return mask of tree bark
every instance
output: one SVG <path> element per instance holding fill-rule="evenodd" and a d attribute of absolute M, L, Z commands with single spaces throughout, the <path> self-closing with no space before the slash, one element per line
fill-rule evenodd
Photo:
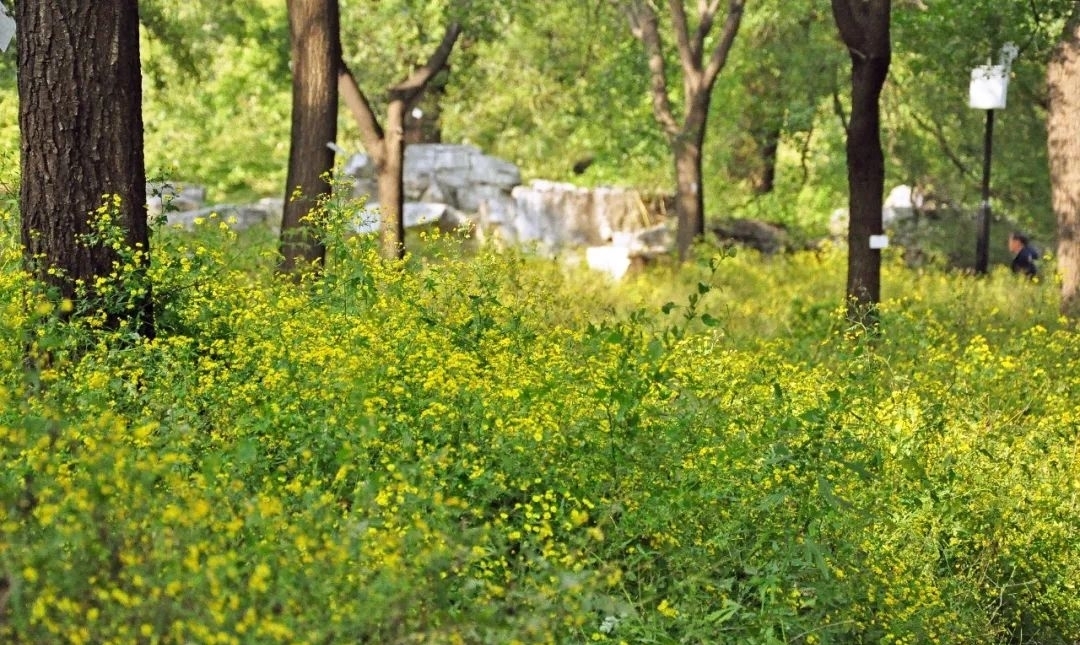
<path fill-rule="evenodd" d="M 460 25 L 455 22 L 449 25 L 440 44 L 425 64 L 417 69 L 405 80 L 390 89 L 390 102 L 388 107 L 386 130 L 381 127 L 368 99 L 363 93 L 350 70 L 343 63 L 339 72 L 339 88 L 350 111 L 356 119 L 364 146 L 374 163 L 379 191 L 380 227 L 380 244 L 383 257 L 401 259 L 405 256 L 403 176 L 405 143 L 405 114 L 440 70 L 444 69 L 461 31 Z"/>
<path fill-rule="evenodd" d="M 676 239 L 681 259 L 685 259 L 688 251 L 696 240 L 704 234 L 704 204 L 700 184 L 702 177 L 701 141 L 704 136 L 698 135 L 697 140 L 679 142 L 674 148 L 677 189 L 676 194 L 677 232 Z"/>
<path fill-rule="evenodd" d="M 849 189 L 848 267 L 846 293 L 849 319 L 855 323 L 872 325 L 876 319 L 876 307 L 880 300 L 881 251 L 870 247 L 870 236 L 883 234 L 882 210 L 884 187 L 884 159 L 880 135 L 880 94 L 888 73 L 891 55 L 890 32 L 890 0 L 832 0 L 833 13 L 842 39 L 849 51 L 852 63 L 851 114 L 848 122 L 846 147 Z"/>
<path fill-rule="evenodd" d="M 745 0 L 730 0 L 723 26 L 706 60 L 705 46 L 714 25 L 720 2 L 716 0 L 698 2 L 697 25 L 692 31 L 683 0 L 669 0 L 669 9 L 683 80 L 684 115 L 681 124 L 676 117 L 668 95 L 665 58 L 658 19 L 651 2 L 636 0 L 625 5 L 634 36 L 643 44 L 649 71 L 654 117 L 664 131 L 673 154 L 676 174 L 677 248 L 680 262 L 686 259 L 694 241 L 704 233 L 704 204 L 702 195 L 701 152 L 703 145 L 711 93 L 717 77 L 724 67 L 741 23 Z"/>
<path fill-rule="evenodd" d="M 331 189 L 328 178 L 334 167 L 334 151 L 326 144 L 336 141 L 338 94 L 337 74 L 341 60 L 339 7 L 337 0 L 287 0 L 293 68 L 291 133 L 290 150 L 280 244 L 282 259 L 279 268 L 281 272 L 291 273 L 303 268 L 321 264 L 325 258 L 325 247 L 303 220 Z"/>
<path fill-rule="evenodd" d="M 387 128 L 384 136 L 383 147 L 385 156 L 381 165 L 377 164 L 380 211 L 380 246 L 383 257 L 401 259 L 405 255 L 404 199 L 403 179 L 405 142 L 404 137 L 404 124 L 405 102 L 401 99 L 393 99 L 388 107 L 387 114 Z"/>
<path fill-rule="evenodd" d="M 1058 240 L 1057 259 L 1058 271 L 1061 277 L 1061 313 L 1074 319 L 1080 318 L 1080 10 L 1073 10 L 1062 37 L 1052 54 L 1047 71 L 1049 93 L 1048 132 L 1048 150 L 1052 187 L 1052 204 L 1056 215 Z"/>
<path fill-rule="evenodd" d="M 149 260 L 141 94 L 138 9 L 136 0 L 40 0 L 16 2 L 19 109 L 21 140 L 21 232 L 26 267 L 59 296 L 74 301 L 76 311 L 105 311 L 108 326 L 117 327 L 126 321 L 147 338 L 154 334 L 152 297 L 145 273 Z M 103 206 L 106 196 L 119 196 L 115 224 L 123 230 L 123 242 L 132 256 L 137 280 L 123 283 L 121 292 L 103 296 L 96 280 L 113 274 L 122 255 L 109 244 L 89 243 L 84 237 L 92 231 L 90 215 Z"/>
<path fill-rule="evenodd" d="M 405 126 L 405 145 L 433 143 L 442 143 L 441 123 L 442 103 L 446 95 L 446 89 L 449 82 L 450 67 L 448 64 L 434 76 L 421 96 L 411 105 L 407 107 Z M 412 114 L 414 108 L 420 110 L 419 116 Z"/>
<path fill-rule="evenodd" d="M 781 128 L 777 126 L 764 128 L 755 138 L 759 153 L 760 171 L 754 175 L 752 186 L 754 194 L 758 196 L 766 195 L 772 192 L 775 187 L 777 162 L 781 134 Z"/>

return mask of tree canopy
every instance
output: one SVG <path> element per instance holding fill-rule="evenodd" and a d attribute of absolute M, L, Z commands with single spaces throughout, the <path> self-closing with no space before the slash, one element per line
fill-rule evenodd
<path fill-rule="evenodd" d="M 387 97 L 380 93 L 425 58 L 442 37 L 448 17 L 462 21 L 462 34 L 441 94 L 439 127 L 444 141 L 471 143 L 520 165 L 525 177 L 670 190 L 675 182 L 664 138 L 653 122 L 648 76 L 624 15 L 611 2 L 342 2 L 342 42 L 345 57 L 380 114 Z M 993 188 L 994 209 L 1046 240 L 1053 232 L 1045 142 L 1047 59 L 1072 3 L 1065 0 L 1032 3 L 1022 0 L 953 3 L 906 0 L 893 3 L 894 57 L 881 100 L 887 188 L 903 183 L 916 185 L 939 203 L 971 209 L 977 205 L 983 115 L 966 104 L 968 73 L 1010 41 L 1021 46 L 1010 81 L 1009 106 L 998 115 Z M 809 1 L 762 0 L 746 5 L 741 46 L 735 47 L 714 91 L 703 152 L 705 217 L 753 216 L 811 230 L 823 229 L 831 213 L 846 201 L 842 121 L 851 109 L 845 86 L 845 54 L 826 8 Z M 283 183 L 288 152 L 289 102 L 288 24 L 283 2 L 246 0 L 224 4 L 202 0 L 143 0 L 140 5 L 143 38 L 145 138 L 148 174 L 205 184 L 215 200 L 233 200 L 276 194 Z M 14 65 L 9 55 L 0 62 L 0 126 L 10 131 L 1 144 L 10 159 L 16 147 Z M 352 151 L 361 148 L 354 123 L 343 109 L 339 123 L 339 144 Z"/>

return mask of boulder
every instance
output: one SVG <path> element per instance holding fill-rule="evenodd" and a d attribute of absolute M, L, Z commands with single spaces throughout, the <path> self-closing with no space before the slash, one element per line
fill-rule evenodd
<path fill-rule="evenodd" d="M 515 187 L 512 193 L 515 205 L 513 221 L 503 223 L 503 227 L 509 229 L 517 240 L 538 242 L 553 251 L 568 246 L 597 246 L 612 240 L 616 233 L 635 234 L 655 224 L 639 193 L 635 190 L 610 187 L 588 189 L 565 183 L 536 180 L 527 185 Z"/>
<path fill-rule="evenodd" d="M 446 204 L 423 202 L 406 202 L 404 206 L 403 221 L 405 228 L 413 228 L 437 225 L 441 230 L 448 232 L 468 225 L 469 220 L 463 213 Z M 378 203 L 369 203 L 360 213 L 353 225 L 353 232 L 359 234 L 367 234 L 379 232 L 379 218 Z"/>
<path fill-rule="evenodd" d="M 713 232 L 722 244 L 736 244 L 756 249 L 766 255 L 770 255 L 784 250 L 788 244 L 788 236 L 786 231 L 782 226 L 754 219 L 737 219 L 726 221 L 714 227 Z"/>
<path fill-rule="evenodd" d="M 474 146 L 446 144 L 413 144 L 406 147 L 403 171 L 404 196 L 406 201 L 445 203 L 459 210 L 475 213 L 484 201 L 497 197 L 508 197 L 512 189 L 521 182 L 520 172 L 514 164 L 484 154 Z M 366 154 L 358 154 L 350 157 L 344 166 L 344 171 L 355 179 L 354 193 L 378 199 L 374 165 Z"/>
<path fill-rule="evenodd" d="M 586 252 L 586 263 L 589 268 L 608 274 L 615 280 L 622 278 L 631 266 L 629 248 L 610 245 L 595 247 L 587 247 Z"/>
<path fill-rule="evenodd" d="M 188 230 L 194 230 L 197 221 L 203 221 L 215 216 L 228 224 L 234 230 L 240 231 L 260 225 L 275 227 L 280 227 L 281 211 L 271 203 L 263 203 L 269 200 L 264 200 L 257 204 L 248 205 L 220 204 L 192 210 L 166 212 L 166 224 Z"/>
<path fill-rule="evenodd" d="M 520 172 L 514 164 L 485 154 L 473 146 L 444 144 L 413 144 L 406 147 L 403 180 L 407 227 L 411 226 L 408 215 L 411 203 L 445 204 L 462 215 L 473 218 L 482 230 L 488 230 L 498 239 L 508 243 L 533 243 L 550 252 L 570 246 L 602 245 L 618 231 L 636 231 L 656 224 L 638 191 L 619 188 L 588 189 L 565 183 L 537 180 L 522 186 Z M 365 154 L 351 156 L 344 168 L 355 177 L 354 193 L 372 196 L 373 203 L 377 202 L 377 185 L 373 164 Z M 363 224 L 360 229 L 365 230 L 373 225 Z"/>
<path fill-rule="evenodd" d="M 153 218 L 159 216 L 166 211 L 171 213 L 178 211 L 184 212 L 198 210 L 204 206 L 206 195 L 205 187 L 194 184 L 188 185 L 170 182 L 162 181 L 160 182 L 146 182 L 146 189 L 148 217 Z"/>
<path fill-rule="evenodd" d="M 612 187 L 584 188 L 572 184 L 538 180 L 523 186 L 520 171 L 514 164 L 482 153 L 478 148 L 467 145 L 437 144 L 413 144 L 406 146 L 403 171 L 404 221 L 406 228 L 437 225 L 446 231 L 468 227 L 478 236 L 490 233 L 493 239 L 507 243 L 535 244 L 540 250 L 554 253 L 566 247 L 614 247 L 632 258 L 667 253 L 673 237 L 665 223 L 668 198 L 644 197 L 636 190 Z M 277 230 L 280 226 L 284 200 L 271 198 L 249 205 L 223 204 L 205 207 L 206 190 L 201 187 L 161 183 L 148 186 L 148 204 L 151 215 L 166 210 L 169 223 L 190 230 L 196 220 L 216 213 L 239 229 L 263 224 Z M 353 179 L 352 194 L 369 198 L 352 228 L 358 234 L 378 231 L 378 185 L 373 161 L 365 154 L 349 155 L 343 166 L 344 173 Z M 347 154 L 343 149 L 331 144 L 336 153 Z"/>
<path fill-rule="evenodd" d="M 882 208 L 882 222 L 884 227 L 891 227 L 900 222 L 912 219 L 929 205 L 921 192 L 907 185 L 898 185 L 891 190 L 884 201 Z M 832 211 L 828 224 L 828 230 L 831 237 L 839 239 L 846 237 L 849 223 L 849 214 L 847 208 L 840 208 Z"/>
<path fill-rule="evenodd" d="M 882 211 L 883 225 L 889 226 L 899 221 L 911 219 L 922 205 L 922 197 L 909 185 L 899 185 L 891 190 L 885 200 Z"/>

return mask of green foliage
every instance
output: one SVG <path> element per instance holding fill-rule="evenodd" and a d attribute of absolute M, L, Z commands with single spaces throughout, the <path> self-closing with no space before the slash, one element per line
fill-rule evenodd
<path fill-rule="evenodd" d="M 671 162 L 663 136 L 654 125 L 645 76 L 641 75 L 642 57 L 640 46 L 630 35 L 622 15 L 607 3 L 551 3 L 511 12 L 499 25 L 499 37 L 469 47 L 470 66 L 459 73 L 455 67 L 443 115 L 448 137 L 472 142 L 489 152 L 517 163 L 527 178 L 573 179 L 580 184 L 614 184 L 666 190 L 670 184 Z M 582 176 L 573 175 L 574 164 L 586 160 L 592 163 Z"/>
<path fill-rule="evenodd" d="M 996 112 L 992 188 L 995 209 L 1047 239 L 1052 235 L 1054 223 L 1050 206 L 1045 127 L 1045 69 L 1050 47 L 1061 35 L 1062 20 L 1075 3 L 1054 1 L 1041 3 L 1003 2 L 927 3 L 928 8 L 901 7 L 894 11 L 894 61 L 883 99 L 889 135 L 885 141 L 890 175 L 898 182 L 917 183 L 939 200 L 971 208 L 980 201 L 985 113 L 966 107 L 970 69 L 991 61 L 997 63 L 1001 46 L 1011 41 L 1021 48 L 1010 78 L 1007 108 Z"/>
<path fill-rule="evenodd" d="M 388 90 L 431 54 L 451 19 L 464 24 L 441 101 L 443 137 L 449 142 L 468 142 L 518 164 L 526 177 L 671 190 L 671 155 L 653 120 L 642 51 L 613 2 L 394 2 L 342 4 L 342 35 L 345 57 L 380 115 Z M 968 72 L 1011 39 L 1022 47 L 1010 84 L 1009 107 L 997 114 L 993 177 L 994 209 L 1045 240 L 1053 232 L 1046 158 L 1043 78 L 1047 53 L 1061 33 L 1061 21 L 1074 2 L 975 1 L 960 3 L 896 2 L 893 11 L 893 64 L 882 102 L 888 185 L 916 184 L 938 201 L 969 210 L 978 204 L 984 115 L 966 106 Z M 822 3 L 765 1 L 750 3 L 728 65 L 715 88 L 704 157 L 706 209 L 710 217 L 756 217 L 820 233 L 833 210 L 846 206 L 843 115 L 847 101 L 846 53 L 839 44 L 830 12 Z M 281 1 L 251 0 L 223 4 L 203 1 L 147 0 L 141 6 L 147 164 L 153 174 L 208 185 L 213 202 L 280 194 L 287 160 L 290 93 L 286 9 Z M 6 156 L 17 159 L 17 110 L 14 56 L 0 56 L 0 131 Z M 750 180 L 761 171 L 760 142 L 779 125 L 776 189 L 756 196 Z M 343 147 L 360 150 L 352 117 L 342 110 L 339 130 Z M 583 174 L 573 174 L 574 164 L 592 160 Z M 681 101 L 676 75 L 672 99 Z"/>
<path fill-rule="evenodd" d="M 337 236 L 352 207 L 330 201 L 317 219 L 331 248 L 326 269 L 300 283 L 273 277 L 274 239 L 241 240 L 215 217 L 202 222 L 194 235 L 166 229 L 155 233 L 152 269 L 160 335 L 116 344 L 105 331 L 77 358 L 26 365 L 21 339 L 49 334 L 58 341 L 89 332 L 81 318 L 41 325 L 51 313 L 23 300 L 28 286 L 13 235 L 0 244 L 0 453 L 0 574 L 9 590 L 0 604 L 0 637 L 6 642 L 418 642 L 451 643 L 662 642 L 817 643 L 844 642 L 1075 642 L 1080 636 L 1075 406 L 1080 387 L 1076 331 L 1057 321 L 1054 289 L 1000 272 L 980 280 L 930 270 L 914 273 L 889 254 L 879 336 L 849 335 L 841 309 L 843 254 L 829 249 L 766 260 L 750 252 L 710 257 L 677 273 L 658 268 L 618 286 L 544 260 L 484 249 L 469 260 L 435 250 L 401 263 L 380 261 L 373 238 Z"/>
<path fill-rule="evenodd" d="M 712 102 L 705 172 L 710 179 L 705 187 L 709 213 L 727 217 L 738 216 L 819 229 L 833 210 L 846 204 L 846 169 L 843 153 L 843 131 L 832 107 L 832 96 L 847 86 L 847 59 L 837 42 L 836 29 L 829 11 L 818 3 L 755 3 L 748 8 L 728 67 L 718 79 Z M 773 136 L 778 140 L 775 186 L 768 194 L 757 193 L 753 184 L 764 172 L 763 146 Z"/>
<path fill-rule="evenodd" d="M 288 152 L 291 79 L 288 66 L 289 45 L 288 26 L 284 4 L 267 0 L 251 0 L 241 3 L 174 2 L 155 0 L 146 20 L 159 27 L 143 29 L 142 55 L 144 70 L 144 109 L 146 164 L 150 174 L 161 174 L 172 180 L 207 185 L 211 201 L 241 200 L 282 193 Z"/>

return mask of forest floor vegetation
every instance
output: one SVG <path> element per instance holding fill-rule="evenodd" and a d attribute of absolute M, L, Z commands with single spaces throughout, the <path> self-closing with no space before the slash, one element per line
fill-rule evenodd
<path fill-rule="evenodd" d="M 1074 325 L 1057 317 L 1054 285 L 1021 281 L 1002 269 L 983 279 L 932 268 L 912 270 L 887 253 L 879 330 L 849 329 L 843 314 L 844 253 L 832 248 L 769 257 L 704 249 L 681 271 L 660 267 L 612 284 L 598 274 L 510 251 L 483 249 L 465 258 L 439 239 L 401 263 L 380 260 L 371 239 L 337 236 L 326 223 L 327 265 L 297 282 L 273 276 L 277 249 L 272 239 L 242 239 L 212 217 L 193 234 L 156 230 L 150 272 L 158 325 L 155 339 L 104 327 L 93 311 L 73 317 L 28 282 L 10 216 L 0 228 L 0 580 L 0 642 L 13 643 L 1074 643 L 1080 640 L 1080 411 L 1080 338 Z M 116 279 L 117 304 L 132 284 Z"/>

